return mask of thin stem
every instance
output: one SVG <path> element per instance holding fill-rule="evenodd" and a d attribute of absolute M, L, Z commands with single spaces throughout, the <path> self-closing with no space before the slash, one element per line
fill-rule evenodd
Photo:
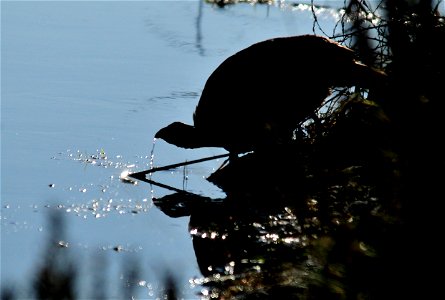
<path fill-rule="evenodd" d="M 154 168 L 147 170 L 130 174 L 129 177 L 145 181 L 145 175 L 150 173 L 150 174 L 155 172 L 167 170 L 183 166 L 202 162 L 216 159 L 229 156 L 229 153 L 225 153 L 227 154 L 224 154 L 208 157 L 195 160 L 187 161 L 179 163 L 169 165 L 161 167 Z"/>

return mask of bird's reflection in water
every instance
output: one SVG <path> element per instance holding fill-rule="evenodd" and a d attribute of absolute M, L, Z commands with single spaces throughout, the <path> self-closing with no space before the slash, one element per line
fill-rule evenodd
<path fill-rule="evenodd" d="M 155 204 L 164 212 L 171 217 L 190 216 L 189 230 L 193 240 L 193 246 L 200 271 L 204 277 L 194 282 L 207 288 L 209 294 L 221 296 L 225 293 L 230 291 L 232 287 L 239 286 L 240 281 L 259 279 L 263 281 L 265 276 L 274 274 L 269 268 L 279 269 L 287 263 L 293 265 L 305 262 L 304 247 L 308 238 L 291 207 L 286 206 L 286 199 L 274 196 L 275 191 L 271 182 L 266 186 L 252 190 L 234 188 L 231 181 L 231 189 L 227 191 L 227 197 L 223 199 L 212 199 L 192 194 L 182 193 L 175 193 L 156 200 Z M 231 172 L 225 168 L 232 168 L 232 162 L 218 172 Z M 249 284 L 241 284 L 246 288 L 255 288 Z M 251 159 L 248 154 L 245 159 Z M 255 293 L 262 291 L 258 289 Z"/>

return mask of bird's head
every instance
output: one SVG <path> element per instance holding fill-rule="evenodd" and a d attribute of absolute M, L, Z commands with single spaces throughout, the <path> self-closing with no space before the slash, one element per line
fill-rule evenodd
<path fill-rule="evenodd" d="M 180 122 L 174 122 L 169 125 L 159 130 L 155 135 L 155 139 L 162 139 L 168 143 L 172 144 L 179 147 L 186 148 L 196 148 L 195 144 L 196 138 L 195 139 L 196 131 L 194 127 Z"/>

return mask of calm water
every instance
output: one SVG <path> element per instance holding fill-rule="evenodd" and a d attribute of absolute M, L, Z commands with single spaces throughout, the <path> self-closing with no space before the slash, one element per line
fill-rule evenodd
<path fill-rule="evenodd" d="M 63 215 L 65 230 L 60 237 L 78 267 L 82 278 L 79 284 L 79 296 L 89 298 L 97 288 L 104 288 L 110 298 L 118 297 L 128 277 L 124 267 L 132 260 L 139 268 L 134 298 L 157 298 L 164 270 L 172 270 L 185 299 L 194 299 L 199 287 L 190 286 L 189 279 L 201 277 L 188 230 L 188 217 L 172 219 L 153 206 L 152 198 L 170 194 L 168 190 L 140 182 L 136 185 L 123 182 L 118 178 L 124 170 L 144 170 L 150 167 L 154 132 L 173 121 L 192 122 L 192 114 L 207 77 L 228 56 L 253 43 L 267 38 L 312 32 L 311 11 L 287 7 L 238 5 L 222 9 L 195 1 L 85 2 L 1 2 L 2 49 L 1 144 L 1 286 L 14 286 L 25 297 L 48 244 L 48 235 L 51 231 L 48 221 L 49 212 L 56 211 Z M 154 174 L 153 180 L 209 197 L 219 197 L 224 193 L 204 179 L 223 162 L 219 160 Z M 153 166 L 159 166 L 224 153 L 224 149 L 183 150 L 158 140 L 155 145 Z M 329 10 L 319 14 L 321 24 L 329 28 L 336 20 Z M 109 277 L 101 282 L 92 284 L 92 268 L 101 269 Z"/>

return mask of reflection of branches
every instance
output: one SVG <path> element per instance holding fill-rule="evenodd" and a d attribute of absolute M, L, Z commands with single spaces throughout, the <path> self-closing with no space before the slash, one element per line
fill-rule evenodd
<path fill-rule="evenodd" d="M 265 4 L 267 5 L 272 4 L 270 3 L 274 1 L 268 0 L 203 0 L 207 3 L 214 4 L 221 8 L 225 7 L 227 5 L 231 5 L 241 3 L 260 4 Z"/>
<path fill-rule="evenodd" d="M 203 5 L 203 1 L 199 0 L 201 1 L 198 1 L 199 6 L 198 7 L 198 14 L 196 20 L 196 46 L 198 50 L 199 55 L 204 56 L 205 54 L 204 47 L 203 49 L 202 42 L 202 21 Z"/>
<path fill-rule="evenodd" d="M 318 19 L 315 10 L 316 6 L 314 4 L 314 0 L 311 0 L 311 9 L 313 16 L 314 20 L 313 23 L 312 30 L 315 34 L 315 27 L 317 26 L 320 31 L 327 36 L 328 36 L 323 30 L 320 25 L 318 21 Z"/>

